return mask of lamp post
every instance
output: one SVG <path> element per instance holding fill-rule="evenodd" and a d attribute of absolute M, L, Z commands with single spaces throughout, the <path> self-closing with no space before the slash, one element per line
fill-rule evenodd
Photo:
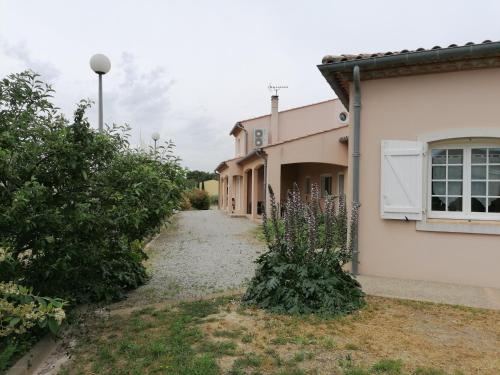
<path fill-rule="evenodd" d="M 103 108 L 102 85 L 102 76 L 110 71 L 111 65 L 110 61 L 105 55 L 101 54 L 96 54 L 91 57 L 90 62 L 91 69 L 98 74 L 99 78 L 99 131 L 102 132 L 103 130 Z"/>
<path fill-rule="evenodd" d="M 160 138 L 160 134 L 158 132 L 154 132 L 152 135 L 152 138 L 154 142 L 154 151 L 156 155 L 157 143 L 157 142 Z"/>

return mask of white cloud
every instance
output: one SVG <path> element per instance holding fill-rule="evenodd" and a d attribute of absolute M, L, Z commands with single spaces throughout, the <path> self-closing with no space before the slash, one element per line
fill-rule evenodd
<path fill-rule="evenodd" d="M 19 62 L 21 70 L 31 70 L 41 75 L 42 79 L 48 82 L 52 82 L 60 76 L 60 72 L 54 65 L 49 62 L 33 58 L 26 44 L 19 42 L 15 44 L 10 44 L 4 41 L 3 43 L 0 39 L 0 44 L 3 54 Z"/>

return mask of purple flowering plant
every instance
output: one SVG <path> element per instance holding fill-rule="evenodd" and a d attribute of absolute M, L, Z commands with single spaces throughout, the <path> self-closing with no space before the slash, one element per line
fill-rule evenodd
<path fill-rule="evenodd" d="M 270 203 L 270 213 L 263 213 L 263 230 L 268 249 L 257 261 L 258 265 L 256 272 L 243 299 L 246 303 L 278 312 L 299 313 L 307 313 L 316 312 L 332 314 L 342 314 L 356 310 L 364 304 L 364 296 L 359 284 L 344 267 L 351 259 L 353 238 L 357 224 L 359 207 L 353 205 L 348 216 L 345 197 L 329 195 L 321 199 L 318 184 L 312 184 L 310 201 L 305 202 L 296 183 L 280 210 L 273 191 L 269 185 Z"/>

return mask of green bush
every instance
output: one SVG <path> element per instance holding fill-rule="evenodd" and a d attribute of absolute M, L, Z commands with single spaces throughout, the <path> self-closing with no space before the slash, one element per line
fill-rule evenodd
<path fill-rule="evenodd" d="M 187 193 L 192 207 L 199 210 L 208 210 L 210 207 L 210 198 L 207 192 L 203 190 L 198 189 L 194 189 L 190 191 Z"/>
<path fill-rule="evenodd" d="M 184 211 L 189 210 L 192 208 L 190 200 L 188 195 L 185 191 L 182 195 L 180 203 L 180 209 Z"/>
<path fill-rule="evenodd" d="M 0 282 L 0 370 L 5 370 L 16 356 L 20 355 L 29 346 L 31 337 L 38 337 L 49 330 L 56 334 L 66 316 L 63 307 L 67 304 L 63 300 L 55 298 L 41 297 L 33 294 L 32 290 L 11 282 L 7 283 Z"/>
<path fill-rule="evenodd" d="M 351 258 L 352 247 L 348 237 L 353 237 L 357 222 L 357 206 L 352 209 L 350 226 L 344 198 L 328 196 L 325 201 L 325 209 L 321 209 L 318 185 L 312 185 L 312 199 L 308 204 L 301 201 L 300 192 L 296 186 L 285 203 L 283 220 L 280 217 L 272 189 L 270 187 L 271 207 L 271 215 L 263 214 L 263 231 L 269 250 L 259 257 L 257 270 L 243 298 L 246 303 L 280 313 L 308 313 L 345 314 L 360 308 L 364 303 L 364 295 L 359 284 L 343 267 Z"/>
<path fill-rule="evenodd" d="M 0 281 L 12 280 L 34 288 L 36 294 L 61 297 L 72 302 L 119 299 L 128 290 L 146 282 L 147 277 L 143 263 L 146 256 L 143 250 L 143 239 L 158 230 L 162 223 L 178 208 L 186 174 L 172 154 L 173 145 L 168 143 L 156 152 L 146 153 L 130 149 L 125 128 L 114 126 L 100 133 L 92 129 L 85 115 L 89 103 L 80 103 L 71 122 L 65 119 L 50 102 L 52 91 L 50 87 L 40 82 L 34 73 L 26 72 L 9 76 L 0 82 L 0 246 L 6 254 L 4 262 L 0 262 Z"/>

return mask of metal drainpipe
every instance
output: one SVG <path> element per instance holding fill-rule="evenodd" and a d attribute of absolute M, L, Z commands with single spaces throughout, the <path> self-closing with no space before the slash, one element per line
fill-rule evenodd
<path fill-rule="evenodd" d="M 360 173 L 359 169 L 360 161 L 360 125 L 361 103 L 360 78 L 360 70 L 357 64 L 353 69 L 354 99 L 353 105 L 354 109 L 354 114 L 353 151 L 352 155 L 353 159 L 353 205 L 360 206 L 359 197 Z M 354 275 L 358 275 L 358 227 L 356 227 L 356 231 L 353 235 L 352 242 L 352 272 Z"/>

